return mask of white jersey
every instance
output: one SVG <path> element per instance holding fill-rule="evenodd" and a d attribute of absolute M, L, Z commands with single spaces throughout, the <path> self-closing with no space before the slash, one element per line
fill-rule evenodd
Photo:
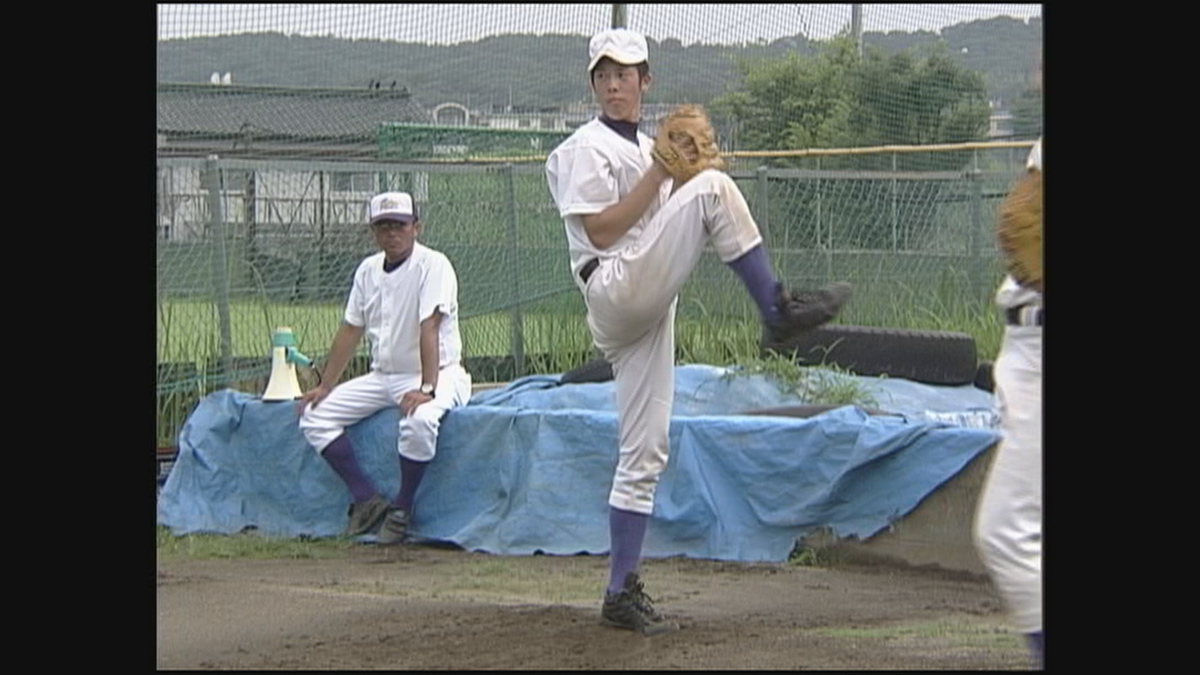
<path fill-rule="evenodd" d="M 565 223 L 573 278 L 578 286 L 583 286 L 579 276 L 580 268 L 591 259 L 612 256 L 638 239 L 646 225 L 661 208 L 671 194 L 672 180 L 663 181 L 659 199 L 651 204 L 640 220 L 609 249 L 597 249 L 588 238 L 580 216 L 599 213 L 617 202 L 631 191 L 651 165 L 653 139 L 639 131 L 636 146 L 596 118 L 592 118 L 552 151 L 546 162 L 546 174 L 551 195 Z"/>
<path fill-rule="evenodd" d="M 1009 308 L 1030 304 L 1042 304 L 1042 295 L 1035 290 L 1019 285 L 1011 276 L 1006 275 L 997 293 L 996 301 L 999 306 Z M 1042 171 L 1041 147 L 1042 143 L 1040 137 L 1031 150 L 1027 159 L 1026 168 Z"/>
<path fill-rule="evenodd" d="M 459 363 L 461 358 L 461 340 L 458 326 L 457 279 L 454 268 L 444 254 L 415 242 L 413 251 L 408 260 L 390 273 L 383 270 L 385 255 L 382 251 L 364 259 L 356 271 L 344 314 L 345 323 L 363 328 L 371 344 L 372 370 L 388 374 L 421 374 L 420 349 L 420 323 L 438 311 L 443 314 L 439 334 L 439 369 Z"/>

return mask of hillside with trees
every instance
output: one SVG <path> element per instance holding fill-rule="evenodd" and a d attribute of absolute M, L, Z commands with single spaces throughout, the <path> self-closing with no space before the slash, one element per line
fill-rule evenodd
<path fill-rule="evenodd" d="M 536 107 L 559 106 L 588 99 L 586 80 L 582 73 L 583 35 L 503 35 L 452 45 L 435 45 L 261 33 L 158 41 L 157 78 L 159 82 L 206 83 L 213 72 L 232 72 L 234 84 L 341 88 L 406 87 L 423 106 L 453 101 L 484 109 L 497 105 Z M 939 32 L 864 33 L 864 46 L 885 55 L 934 49 L 941 51 L 950 63 L 980 74 L 989 100 L 1013 101 L 1026 91 L 1042 42 L 1042 21 L 999 17 L 950 26 Z M 731 46 L 696 44 L 684 46 L 677 40 L 650 41 L 651 65 L 657 81 L 650 100 L 668 103 L 689 101 L 705 104 L 740 87 L 740 63 L 793 55 L 805 57 L 814 55 L 816 46 L 801 34 L 769 42 Z"/>

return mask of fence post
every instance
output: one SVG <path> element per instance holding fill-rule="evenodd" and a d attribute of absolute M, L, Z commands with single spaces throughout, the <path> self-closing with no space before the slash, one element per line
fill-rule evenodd
<path fill-rule="evenodd" d="M 220 181 L 219 157 L 215 154 L 208 156 L 205 166 L 205 175 L 209 200 L 211 226 L 214 248 L 213 282 L 219 322 L 219 334 L 220 354 L 222 362 L 222 374 L 225 381 L 229 382 L 232 375 L 232 346 L 229 301 L 229 288 L 227 248 Z"/>
<path fill-rule="evenodd" d="M 520 263 L 520 254 L 518 232 L 517 203 L 515 189 L 514 164 L 506 163 L 503 169 L 506 179 L 509 209 L 509 258 L 507 266 L 511 273 L 512 299 L 514 303 L 511 309 L 511 337 L 515 377 L 524 376 L 525 366 L 523 336 L 523 320 L 520 302 L 521 296 L 521 281 L 522 267 Z"/>
<path fill-rule="evenodd" d="M 892 153 L 892 167 L 893 176 L 891 182 L 891 219 L 893 248 L 894 252 L 899 250 L 898 237 L 898 224 L 897 201 L 898 182 L 896 176 L 898 169 L 897 154 L 894 150 Z"/>
<path fill-rule="evenodd" d="M 970 252 L 973 262 L 972 286 L 974 291 L 982 290 L 984 275 L 983 266 L 984 268 L 983 243 L 986 239 L 983 235 L 983 182 L 978 160 L 978 150 L 974 150 L 973 155 L 973 161 L 970 173 L 973 190 L 972 198 L 971 219 L 972 226 L 969 240 Z"/>
<path fill-rule="evenodd" d="M 611 28 L 627 28 L 627 23 L 626 13 L 627 8 L 627 4 L 612 4 L 612 13 Z"/>
<path fill-rule="evenodd" d="M 817 226 L 818 238 L 820 235 L 823 219 L 822 198 L 822 193 L 823 179 L 820 174 L 822 167 L 821 157 L 817 155 L 816 162 L 818 175 L 817 182 L 818 187 L 817 194 Z M 827 228 L 825 247 L 825 280 L 832 279 L 833 232 L 832 223 Z"/>
<path fill-rule="evenodd" d="M 765 242 L 769 228 L 768 177 L 768 167 L 764 165 L 757 168 L 756 173 L 757 203 L 758 209 L 757 223 Z"/>

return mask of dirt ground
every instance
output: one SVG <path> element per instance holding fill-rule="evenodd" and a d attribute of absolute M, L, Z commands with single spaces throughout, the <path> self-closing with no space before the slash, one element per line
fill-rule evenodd
<path fill-rule="evenodd" d="M 680 631 L 650 638 L 598 624 L 599 599 L 608 564 L 602 556 L 502 557 L 431 546 L 379 547 L 360 545 L 343 558 L 326 560 L 159 560 L 157 574 L 157 664 L 159 669 L 301 669 L 726 670 L 764 669 L 1013 670 L 1029 666 L 1023 644 L 1008 627 L 999 597 L 986 579 L 961 573 L 865 564 L 812 567 L 673 559 L 643 561 L 642 575 L 658 608 L 682 624 Z"/>

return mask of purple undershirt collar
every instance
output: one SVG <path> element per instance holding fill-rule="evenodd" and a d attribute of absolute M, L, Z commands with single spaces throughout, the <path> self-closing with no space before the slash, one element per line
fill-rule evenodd
<path fill-rule="evenodd" d="M 603 123 L 619 135 L 637 145 L 639 144 L 637 135 L 638 129 L 638 123 L 619 120 L 613 120 L 602 114 L 598 119 Z"/>

